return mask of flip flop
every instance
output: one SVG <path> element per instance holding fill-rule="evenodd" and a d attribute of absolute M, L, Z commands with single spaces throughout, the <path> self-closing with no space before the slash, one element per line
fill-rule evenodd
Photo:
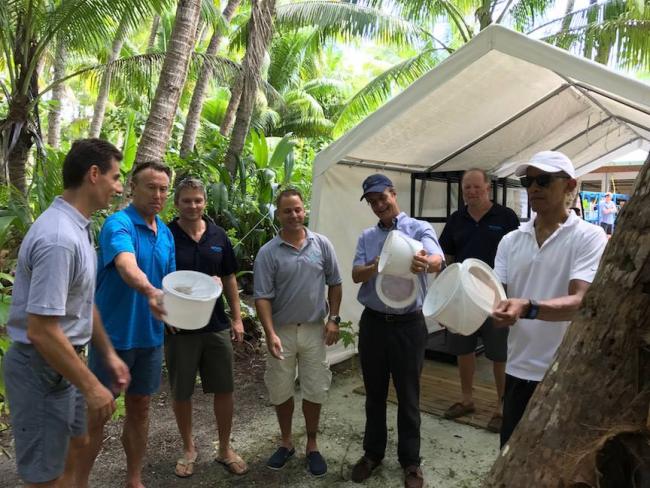
<path fill-rule="evenodd" d="M 236 454 L 229 459 L 224 459 L 217 457 L 216 460 L 219 464 L 223 465 L 230 473 L 240 476 L 246 474 L 249 470 L 248 466 L 238 454 Z"/>
<path fill-rule="evenodd" d="M 175 470 L 174 472 L 177 477 L 182 478 L 188 478 L 192 476 L 194 472 L 194 466 L 197 460 L 198 456 L 198 451 L 193 459 L 188 459 L 185 455 L 177 460 Z"/>

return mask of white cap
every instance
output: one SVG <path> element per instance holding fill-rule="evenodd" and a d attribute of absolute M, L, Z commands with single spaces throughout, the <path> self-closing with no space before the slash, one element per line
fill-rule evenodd
<path fill-rule="evenodd" d="M 563 153 L 555 151 L 544 151 L 535 153 L 527 163 L 518 166 L 515 171 L 515 176 L 525 176 L 528 167 L 533 167 L 547 173 L 552 173 L 563 172 L 572 178 L 575 178 L 575 169 L 570 159 Z"/>

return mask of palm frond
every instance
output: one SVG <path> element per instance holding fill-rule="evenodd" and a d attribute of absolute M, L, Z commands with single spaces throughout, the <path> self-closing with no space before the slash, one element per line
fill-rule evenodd
<path fill-rule="evenodd" d="M 554 0 L 518 0 L 505 14 L 510 17 L 512 23 L 516 30 L 524 32 L 530 29 L 539 22 L 556 3 Z"/>
<path fill-rule="evenodd" d="M 275 134 L 279 136 L 290 132 L 299 137 L 331 137 L 334 126 L 333 122 L 323 117 L 318 117 L 303 116 L 287 119 L 282 119 L 281 124 L 278 125 L 275 130 Z"/>
<path fill-rule="evenodd" d="M 437 54 L 440 50 L 436 49 L 428 49 L 417 55 L 399 63 L 390 68 L 375 78 L 354 95 L 339 114 L 333 132 L 336 138 L 363 118 L 378 108 L 393 96 L 431 70 L 440 60 Z"/>

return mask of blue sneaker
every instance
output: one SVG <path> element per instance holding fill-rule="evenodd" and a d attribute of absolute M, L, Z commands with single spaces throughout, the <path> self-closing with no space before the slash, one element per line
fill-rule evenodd
<path fill-rule="evenodd" d="M 274 453 L 267 462 L 267 467 L 274 470 L 278 470 L 282 469 L 290 458 L 295 454 L 295 448 L 287 449 L 286 447 L 280 446 Z"/>
<path fill-rule="evenodd" d="M 313 451 L 306 455 L 308 466 L 309 471 L 313 476 L 318 477 L 324 476 L 327 472 L 327 464 L 325 460 L 321 454 L 317 451 Z"/>

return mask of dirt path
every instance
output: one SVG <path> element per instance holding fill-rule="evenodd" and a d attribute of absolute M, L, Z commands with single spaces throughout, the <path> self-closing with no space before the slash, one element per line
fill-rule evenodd
<path fill-rule="evenodd" d="M 249 463 L 251 471 L 243 477 L 230 476 L 222 466 L 214 462 L 214 441 L 216 437 L 210 396 L 199 394 L 194 395 L 195 407 L 194 430 L 200 457 L 193 477 L 181 480 L 173 475 L 173 468 L 181 446 L 171 409 L 166 382 L 161 393 L 154 398 L 148 455 L 144 480 L 147 488 L 186 487 L 262 487 L 266 488 L 319 486 L 383 488 L 403 486 L 402 475 L 396 459 L 396 406 L 388 405 L 389 444 L 383 466 L 362 486 L 348 481 L 350 466 L 360 456 L 364 424 L 363 397 L 352 390 L 362 383 L 354 362 L 334 368 L 334 377 L 330 399 L 324 408 L 321 421 L 320 450 L 329 462 L 328 476 L 316 480 L 306 472 L 304 453 L 304 424 L 297 408 L 294 425 L 297 456 L 281 472 L 273 472 L 264 467 L 266 460 L 275 448 L 278 430 L 274 413 L 268 402 L 263 380 L 263 361 L 260 354 L 237 359 L 236 370 L 237 381 L 235 421 L 232 438 L 234 447 Z M 422 447 L 423 465 L 427 486 L 440 488 L 477 487 L 498 453 L 498 440 L 495 434 L 423 414 L 422 431 Z M 93 471 L 91 486 L 103 488 L 123 486 L 125 459 L 119 439 L 120 422 L 111 422 L 107 429 L 107 438 Z M 0 487 L 20 487 L 12 459 L 0 454 Z M 0 435 L 0 443 L 13 458 L 10 435 L 6 432 Z"/>

